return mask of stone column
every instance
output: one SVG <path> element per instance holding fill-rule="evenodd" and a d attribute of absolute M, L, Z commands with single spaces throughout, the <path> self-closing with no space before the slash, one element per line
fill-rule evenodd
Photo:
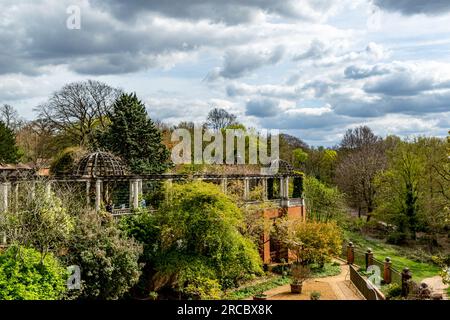
<path fill-rule="evenodd" d="M 371 248 L 368 248 L 366 254 L 365 252 L 365 256 L 366 270 L 367 270 L 369 266 L 373 265 L 373 253 Z"/>
<path fill-rule="evenodd" d="M 391 259 L 388 257 L 387 256 L 384 262 L 384 266 L 383 279 L 386 284 L 390 284 L 391 283 L 392 275 L 391 265 L 392 265 Z"/>
<path fill-rule="evenodd" d="M 171 199 L 171 190 L 170 192 L 173 182 L 173 180 L 171 179 L 167 179 L 166 182 L 167 183 L 165 193 L 166 202 L 169 202 Z"/>
<path fill-rule="evenodd" d="M 19 184 L 17 181 L 14 185 L 14 207 L 16 212 L 18 211 L 19 197 Z"/>
<path fill-rule="evenodd" d="M 347 263 L 349 264 L 353 264 L 354 262 L 354 246 L 352 242 L 349 242 L 347 248 Z"/>
<path fill-rule="evenodd" d="M 95 209 L 96 211 L 100 211 L 101 206 L 102 194 L 102 180 L 98 179 L 96 181 L 95 204 Z"/>
<path fill-rule="evenodd" d="M 262 197 L 263 201 L 264 201 L 268 200 L 267 183 L 267 178 L 262 178 Z"/>
<path fill-rule="evenodd" d="M 48 181 L 46 184 L 45 189 L 46 187 L 45 191 L 46 189 L 45 193 L 46 191 L 46 196 L 50 197 L 51 193 L 51 181 Z"/>
<path fill-rule="evenodd" d="M 250 192 L 250 182 L 249 178 L 244 178 L 244 199 L 245 201 L 249 200 L 250 194 L 249 196 Z"/>
<path fill-rule="evenodd" d="M 90 181 L 86 181 L 86 204 L 88 208 L 90 205 L 90 185 L 91 187 Z"/>
<path fill-rule="evenodd" d="M 142 180 L 138 179 L 130 181 L 131 185 L 130 184 L 132 201 L 131 203 L 131 207 L 135 209 L 139 208 L 139 203 L 140 189 L 140 185 L 142 182 Z"/>
<path fill-rule="evenodd" d="M 284 187 L 285 187 L 284 183 L 284 179 L 285 178 L 281 177 L 279 179 L 279 196 L 282 200 L 284 197 Z"/>
<path fill-rule="evenodd" d="M 221 184 L 222 190 L 224 194 L 227 194 L 227 183 L 228 185 L 227 179 L 228 178 L 225 177 L 221 178 Z"/>
<path fill-rule="evenodd" d="M 1 194 L 2 200 L 0 206 L 0 211 L 7 211 L 8 209 L 8 192 L 9 184 L 8 182 L 4 182 L 0 184 Z"/>

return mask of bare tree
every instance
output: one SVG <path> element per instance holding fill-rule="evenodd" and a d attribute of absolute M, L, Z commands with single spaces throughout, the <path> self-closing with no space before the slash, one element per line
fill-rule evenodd
<path fill-rule="evenodd" d="M 215 130 L 216 131 L 223 129 L 231 125 L 237 124 L 236 119 L 236 115 L 232 114 L 228 112 L 225 109 L 215 108 L 208 113 L 206 125 L 211 129 Z"/>
<path fill-rule="evenodd" d="M 121 90 L 113 88 L 103 83 L 96 81 L 89 80 L 84 82 L 76 82 L 65 85 L 62 89 L 54 93 L 46 103 L 41 105 L 36 108 L 40 117 L 49 121 L 58 129 L 64 131 L 72 136 L 75 143 L 77 143 L 81 146 L 86 146 L 90 144 L 96 128 L 105 128 L 107 124 L 107 120 L 106 115 L 111 109 L 112 104 L 120 94 Z"/>
<path fill-rule="evenodd" d="M 3 106 L 0 106 L 0 120 L 4 122 L 7 127 L 15 132 L 18 130 L 23 123 L 16 109 L 12 106 L 8 104 L 4 104 Z"/>
<path fill-rule="evenodd" d="M 375 197 L 376 189 L 374 184 L 374 180 L 377 173 L 386 167 L 386 161 L 385 148 L 382 139 L 374 134 L 370 128 L 364 126 L 352 130 L 348 130 L 341 143 L 341 155 L 336 170 L 336 182 L 341 191 L 346 194 L 349 204 L 358 210 L 359 216 L 363 210 L 367 213 L 367 220 L 370 220 L 371 214 L 375 208 Z"/>

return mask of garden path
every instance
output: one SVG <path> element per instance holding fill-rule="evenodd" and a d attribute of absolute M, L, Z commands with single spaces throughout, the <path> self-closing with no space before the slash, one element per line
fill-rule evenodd
<path fill-rule="evenodd" d="M 346 263 L 340 261 L 341 272 L 339 275 L 327 277 L 310 279 L 303 283 L 303 287 L 302 294 L 292 294 L 290 291 L 290 285 L 283 285 L 264 292 L 268 296 L 268 300 L 310 300 L 310 295 L 312 291 L 317 291 L 321 293 L 320 300 L 364 300 L 363 296 L 360 294 L 350 281 L 349 267 Z"/>

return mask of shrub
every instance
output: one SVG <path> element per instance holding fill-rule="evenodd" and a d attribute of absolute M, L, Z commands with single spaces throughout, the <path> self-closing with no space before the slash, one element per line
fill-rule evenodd
<path fill-rule="evenodd" d="M 72 173 L 75 168 L 75 165 L 84 153 L 83 149 L 79 147 L 70 147 L 65 149 L 58 154 L 57 154 L 50 167 L 50 172 L 54 175 L 59 175 L 68 174 Z"/>
<path fill-rule="evenodd" d="M 52 254 L 47 254 L 42 261 L 41 256 L 39 252 L 33 249 L 21 247 L 13 246 L 7 249 L 4 253 L 0 254 L 0 300 L 55 300 L 61 298 L 66 288 L 66 282 L 68 275 L 66 271 Z"/>
<path fill-rule="evenodd" d="M 405 244 L 407 238 L 407 234 L 403 232 L 399 232 L 397 231 L 389 234 L 386 241 L 388 242 L 386 243 L 397 245 Z"/>
<path fill-rule="evenodd" d="M 397 297 L 401 296 L 401 294 L 402 290 L 400 285 L 396 283 L 392 283 L 388 285 L 386 291 L 386 299 L 393 299 Z"/>
<path fill-rule="evenodd" d="M 72 239 L 67 249 L 67 253 L 64 257 L 68 264 L 78 265 L 81 270 L 81 290 L 74 293 L 75 297 L 93 299 L 117 299 L 123 297 L 137 282 L 140 275 L 140 267 L 138 261 L 139 257 L 142 252 L 142 247 L 132 239 L 127 239 L 124 234 L 117 226 L 114 220 L 108 216 L 91 212 L 86 212 L 77 218 L 77 227 Z"/>
<path fill-rule="evenodd" d="M 239 231 L 243 226 L 243 215 L 232 199 L 220 192 L 220 188 L 212 184 L 201 182 L 193 182 L 185 184 L 175 185 L 170 190 L 171 200 L 163 203 L 157 212 L 151 214 L 142 212 L 121 222 L 122 227 L 128 234 L 144 244 L 144 254 L 141 259 L 146 262 L 146 273 L 142 280 L 142 288 L 153 290 L 159 290 L 164 287 L 171 287 L 177 291 L 195 298 L 199 295 L 216 298 L 215 291 L 217 282 L 223 288 L 233 287 L 256 274 L 262 274 L 261 261 L 255 245 L 252 241 L 244 237 Z M 209 279 L 207 289 L 198 287 L 205 279 Z"/>
<path fill-rule="evenodd" d="M 312 300 L 320 300 L 321 294 L 321 293 L 317 291 L 313 291 L 312 293 L 311 291 L 310 298 Z"/>
<path fill-rule="evenodd" d="M 321 267 L 330 260 L 331 256 L 336 255 L 340 252 L 342 242 L 340 230 L 335 222 L 324 223 L 322 222 L 304 222 L 300 219 L 292 220 L 281 219 L 277 224 L 275 230 L 275 237 L 286 244 L 295 256 L 298 262 L 302 264 L 307 264 L 316 263 Z"/>

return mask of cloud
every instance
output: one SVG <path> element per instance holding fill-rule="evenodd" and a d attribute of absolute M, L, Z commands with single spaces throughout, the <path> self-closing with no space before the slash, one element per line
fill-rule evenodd
<path fill-rule="evenodd" d="M 273 117 L 277 115 L 281 111 L 279 107 L 279 101 L 271 99 L 256 99 L 248 101 L 246 105 L 246 115 L 250 116 L 254 116 L 260 118 Z"/>
<path fill-rule="evenodd" d="M 373 0 L 373 3 L 380 8 L 384 10 L 389 11 L 399 12 L 405 15 L 423 14 L 432 15 L 438 15 L 443 14 L 450 11 L 450 2 L 447 0 L 426 0 L 428 1 L 420 0 Z"/>
<path fill-rule="evenodd" d="M 286 0 L 282 1 L 262 0 L 250 0 L 246 1 L 236 0 L 230 0 L 226 1 L 218 0 L 173 0 L 157 1 L 135 0 L 121 1 L 123 0 L 91 0 L 92 4 L 106 11 L 111 12 L 117 19 L 124 20 L 136 19 L 136 17 L 145 13 L 152 13 L 179 19 L 192 20 L 209 20 L 217 23 L 234 24 L 247 23 L 260 19 L 262 15 L 267 14 L 285 18 L 306 20 L 308 21 L 320 19 L 332 9 L 334 4 L 332 0 L 312 1 L 314 0 Z"/>
<path fill-rule="evenodd" d="M 391 70 L 390 70 L 384 66 L 380 65 L 370 66 L 361 66 L 351 65 L 347 67 L 346 67 L 344 71 L 344 74 L 347 79 L 353 79 L 357 80 L 359 79 L 363 79 L 375 76 L 383 75 L 391 72 Z"/>
<path fill-rule="evenodd" d="M 280 61 L 284 53 L 284 46 L 279 46 L 270 51 L 263 51 L 257 52 L 249 50 L 243 51 L 233 50 L 229 51 L 225 54 L 223 67 L 214 70 L 209 73 L 206 80 L 213 81 L 220 77 L 230 79 L 235 79 L 249 74 L 250 72 L 266 65 L 273 65 Z"/>

